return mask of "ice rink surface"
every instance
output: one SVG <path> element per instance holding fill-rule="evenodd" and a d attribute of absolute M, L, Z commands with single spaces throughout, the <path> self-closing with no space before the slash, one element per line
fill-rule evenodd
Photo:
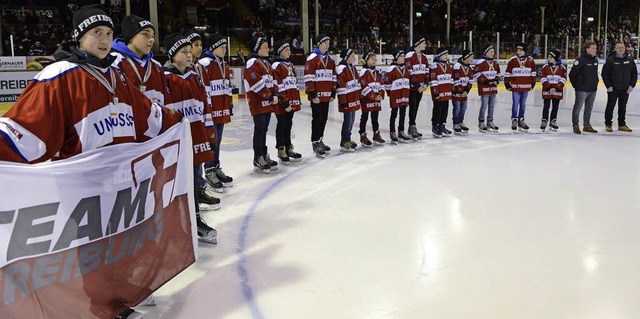
<path fill-rule="evenodd" d="M 324 140 L 333 150 L 325 160 L 312 156 L 310 137 L 311 112 L 307 101 L 294 118 L 293 143 L 304 158 L 269 175 L 253 173 L 251 141 L 253 125 L 246 101 L 237 102 L 232 123 L 225 127 L 221 159 L 224 171 L 235 178 L 235 186 L 220 195 L 223 209 L 204 213 L 205 219 L 218 230 L 218 246 L 200 243 L 200 260 L 155 293 L 157 307 L 138 307 L 146 319 L 173 318 L 366 318 L 429 319 L 486 318 L 532 319 L 593 318 L 622 319 L 640 318 L 640 277 L 638 273 L 640 258 L 640 182 L 640 88 L 632 92 L 626 118 L 634 133 L 604 132 L 605 88 L 600 85 L 591 123 L 600 133 L 575 135 L 571 131 L 571 109 L 574 99 L 573 89 L 567 87 L 558 116 L 559 132 L 539 132 L 542 103 L 540 85 L 529 95 L 526 120 L 531 128 L 529 133 L 513 133 L 510 128 L 511 93 L 501 90 L 494 113 L 500 134 L 480 134 L 476 128 L 480 101 L 474 87 L 465 119 L 471 130 L 467 137 L 431 138 L 431 98 L 425 93 L 418 114 L 418 128 L 426 137 L 416 143 L 375 147 L 348 154 L 338 153 L 342 116 L 332 104 Z M 384 138 L 389 142 L 389 108 L 387 100 L 379 117 Z M 271 157 L 276 158 L 273 115 L 268 140 Z M 358 142 L 359 111 L 351 139 Z M 447 128 L 452 129 L 450 107 Z"/>

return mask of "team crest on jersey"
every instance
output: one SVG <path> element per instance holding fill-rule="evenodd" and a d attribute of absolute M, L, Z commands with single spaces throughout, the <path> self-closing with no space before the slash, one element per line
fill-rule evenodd
<path fill-rule="evenodd" d="M 119 69 L 117 69 L 117 71 L 121 80 L 125 86 L 126 85 L 127 85 L 126 77 L 124 76 L 123 72 Z"/>
<path fill-rule="evenodd" d="M 255 72 L 253 72 L 252 71 L 251 76 L 252 79 L 256 79 L 257 76 Z"/>
<path fill-rule="evenodd" d="M 573 66 L 574 64 L 574 66 L 579 64 L 579 61 L 577 60 L 575 60 Z"/>

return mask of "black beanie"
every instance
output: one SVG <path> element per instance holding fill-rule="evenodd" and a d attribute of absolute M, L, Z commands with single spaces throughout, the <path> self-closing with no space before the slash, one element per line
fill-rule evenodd
<path fill-rule="evenodd" d="M 183 34 L 186 39 L 193 44 L 194 42 L 199 40 L 202 41 L 202 39 L 201 35 L 193 30 L 188 30 L 183 33 Z"/>
<path fill-rule="evenodd" d="M 341 59 L 346 61 L 350 55 L 354 53 L 353 49 L 343 49 L 340 54 L 340 57 Z"/>
<path fill-rule="evenodd" d="M 557 49 L 553 49 L 549 52 L 548 56 L 549 56 L 553 57 L 556 61 L 557 62 L 561 60 L 561 51 Z"/>
<path fill-rule="evenodd" d="M 398 61 L 396 60 L 401 56 L 399 55 L 403 55 L 406 53 L 402 50 L 398 50 L 393 53 L 393 55 L 394 61 Z"/>
<path fill-rule="evenodd" d="M 372 55 L 375 55 L 375 53 L 371 51 L 368 52 L 364 55 L 363 59 L 365 62 L 365 64 Z"/>
<path fill-rule="evenodd" d="M 275 43 L 275 48 L 274 46 L 276 56 L 280 56 L 281 52 L 285 50 L 286 48 L 290 47 L 289 43 L 285 41 L 279 41 Z"/>
<path fill-rule="evenodd" d="M 426 41 L 425 37 L 417 36 L 415 38 L 414 36 L 413 47 L 413 48 L 417 47 L 420 44 Z"/>
<path fill-rule="evenodd" d="M 176 53 L 183 47 L 187 45 L 192 45 L 182 34 L 176 33 L 167 36 L 164 40 L 164 47 L 171 62 Z"/>
<path fill-rule="evenodd" d="M 494 46 L 490 44 L 487 44 L 483 49 L 483 56 L 485 56 L 488 52 L 489 51 L 492 49 L 494 49 Z"/>
<path fill-rule="evenodd" d="M 328 35 L 324 34 L 319 34 L 316 38 L 316 46 L 318 46 L 322 43 L 326 41 L 330 41 L 330 37 Z"/>
<path fill-rule="evenodd" d="M 218 34 L 210 34 L 206 39 L 206 47 L 209 51 L 213 51 L 219 47 L 223 45 L 227 44 L 227 39 L 222 36 Z"/>
<path fill-rule="evenodd" d="M 521 42 L 516 45 L 516 50 L 521 49 L 526 53 L 527 52 L 528 52 L 527 48 L 527 44 Z"/>
<path fill-rule="evenodd" d="M 135 15 L 131 15 L 125 17 L 121 22 L 121 26 L 123 34 L 123 40 L 127 45 L 135 35 L 141 31 L 146 28 L 152 28 L 155 32 L 156 30 L 152 23 L 145 19 Z"/>
<path fill-rule="evenodd" d="M 250 40 L 249 45 L 249 49 L 250 49 L 252 53 L 257 53 L 262 43 L 267 43 L 266 38 L 262 37 L 257 37 L 259 38 L 254 38 Z"/>
<path fill-rule="evenodd" d="M 461 61 L 463 61 L 474 55 L 474 53 L 472 51 L 468 50 L 463 50 L 461 56 Z"/>
<path fill-rule="evenodd" d="M 439 58 L 443 55 L 448 54 L 448 50 L 447 49 L 443 47 L 441 47 L 437 48 L 437 49 L 435 57 Z"/>
<path fill-rule="evenodd" d="M 102 10 L 100 5 L 90 5 L 88 6 L 84 6 L 74 13 L 72 21 L 74 28 L 72 34 L 73 39 L 77 42 L 86 32 L 95 27 L 100 26 L 106 26 L 112 29 L 114 28 L 112 19 Z"/>

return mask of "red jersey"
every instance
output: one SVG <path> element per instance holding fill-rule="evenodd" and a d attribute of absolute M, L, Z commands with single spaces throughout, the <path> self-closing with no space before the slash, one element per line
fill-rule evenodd
<path fill-rule="evenodd" d="M 433 101 L 448 101 L 452 99 L 454 84 L 452 76 L 452 67 L 446 62 L 435 62 L 430 64 L 430 82 L 432 98 Z"/>
<path fill-rule="evenodd" d="M 211 145 L 216 143 L 216 142 L 210 115 L 211 109 L 208 103 L 204 103 L 200 100 L 206 96 L 202 88 L 200 90 L 201 82 L 196 73 L 189 71 L 185 74 L 179 74 L 177 69 L 171 68 L 164 73 L 167 79 L 169 95 L 166 98 L 166 107 L 180 112 L 190 123 L 193 148 L 193 164 L 196 165 L 213 160 Z"/>
<path fill-rule="evenodd" d="M 567 68 L 563 65 L 552 65 L 548 64 L 543 67 L 541 71 L 542 95 L 543 99 L 563 99 L 563 89 L 566 83 L 567 75 Z M 555 88 L 556 92 L 551 94 L 550 89 Z"/>
<path fill-rule="evenodd" d="M 338 83 L 337 93 L 340 112 L 355 112 L 361 108 L 361 104 L 360 100 L 361 94 L 361 85 L 360 85 L 358 72 L 353 65 L 340 64 L 336 69 L 337 73 Z"/>
<path fill-rule="evenodd" d="M 213 123 L 220 124 L 229 123 L 231 120 L 231 110 L 233 107 L 233 101 L 231 83 L 230 79 L 231 71 L 223 59 L 210 56 L 206 56 L 198 61 L 198 64 L 204 68 L 203 77 L 206 81 L 207 85 L 205 87 L 209 97 L 212 108 Z"/>
<path fill-rule="evenodd" d="M 278 91 L 281 97 L 281 101 L 279 101 L 278 106 L 274 107 L 274 114 L 279 115 L 286 113 L 286 109 L 282 108 L 282 103 L 289 100 L 289 104 L 292 109 L 291 112 L 295 112 L 301 110 L 301 99 L 294 65 L 288 61 L 278 61 L 272 64 L 275 81 L 278 87 Z"/>
<path fill-rule="evenodd" d="M 406 54 L 405 61 L 406 66 L 409 71 L 411 83 L 411 91 L 418 91 L 419 86 L 422 84 L 429 84 L 429 76 L 428 72 L 429 66 L 428 58 L 424 54 L 415 52 L 416 51 L 411 51 Z"/>
<path fill-rule="evenodd" d="M 511 91 L 516 92 L 527 92 L 531 90 L 535 84 L 537 71 L 535 63 L 532 57 L 525 57 L 521 58 L 514 56 L 508 61 L 504 76 L 505 78 L 505 86 L 511 86 Z"/>
<path fill-rule="evenodd" d="M 467 101 L 468 96 L 463 96 L 463 92 L 469 93 L 472 87 L 473 81 L 473 75 L 471 67 L 462 63 L 458 62 L 453 67 L 453 79 L 454 83 L 453 96 L 453 101 Z"/>
<path fill-rule="evenodd" d="M 110 54 L 117 58 L 112 65 L 122 70 L 126 76 L 130 85 L 137 87 L 153 102 L 164 107 L 164 98 L 166 95 L 166 80 L 162 66 L 159 62 L 151 58 L 151 56 L 141 59 L 127 47 L 122 45 L 117 45 L 112 49 L 126 51 L 124 52 L 115 51 Z"/>
<path fill-rule="evenodd" d="M 390 107 L 394 108 L 408 105 L 409 101 L 410 85 L 410 77 L 408 69 L 403 65 L 399 65 L 395 64 L 388 68 L 383 79 L 385 89 L 390 99 Z"/>
<path fill-rule="evenodd" d="M 329 102 L 335 93 L 336 89 L 337 76 L 336 71 L 336 64 L 332 57 L 328 54 L 323 56 L 318 54 L 320 51 L 314 50 L 308 57 L 305 64 L 304 78 L 305 84 L 305 90 L 308 96 L 310 102 L 315 93 L 320 100 L 320 102 Z"/>
<path fill-rule="evenodd" d="M 178 122 L 179 114 L 152 102 L 136 87 L 130 86 L 123 72 L 111 66 L 104 69 L 65 61 L 59 61 L 48 66 L 35 76 L 14 105 L 0 120 L 0 160 L 33 163 L 68 158 L 83 152 L 109 145 L 130 142 L 141 142 L 157 136 L 170 126 Z M 111 92 L 115 85 L 115 94 Z"/>
<path fill-rule="evenodd" d="M 244 73 L 244 84 L 250 110 L 252 116 L 264 113 L 273 112 L 272 96 L 277 95 L 277 87 L 274 81 L 274 74 L 269 62 L 264 59 L 253 57 L 247 61 Z"/>
<path fill-rule="evenodd" d="M 385 95 L 382 83 L 382 75 L 377 69 L 364 67 L 360 72 L 359 76 L 362 89 L 361 93 L 362 97 L 362 112 L 381 111 L 381 101 L 378 101 L 377 98 L 384 99 Z"/>
<path fill-rule="evenodd" d="M 479 95 L 497 94 L 497 84 L 499 83 L 501 74 L 499 64 L 493 59 L 489 60 L 485 59 L 480 59 L 475 66 L 474 71 L 474 78 L 477 83 L 478 91 Z"/>

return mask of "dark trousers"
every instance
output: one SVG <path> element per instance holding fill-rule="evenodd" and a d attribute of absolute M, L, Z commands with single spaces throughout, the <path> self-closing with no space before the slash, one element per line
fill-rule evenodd
<path fill-rule="evenodd" d="M 423 94 L 417 91 L 410 91 L 409 102 L 409 125 L 416 125 L 416 119 L 419 106 L 420 102 L 422 98 Z"/>
<path fill-rule="evenodd" d="M 254 154 L 254 160 L 259 159 L 257 158 L 266 154 L 266 141 L 267 133 L 271 116 L 271 112 L 267 113 L 264 113 L 253 116 L 254 126 L 253 144 Z"/>
<path fill-rule="evenodd" d="M 371 120 L 374 133 L 379 131 L 379 124 L 378 119 L 379 111 L 372 111 L 370 112 L 362 112 L 362 114 L 360 120 L 360 128 L 359 133 L 362 134 L 366 132 L 366 126 L 369 116 L 370 113 L 371 115 Z"/>
<path fill-rule="evenodd" d="M 402 132 L 403 130 L 404 132 L 404 127 L 406 112 L 407 107 L 408 106 L 404 105 L 396 108 L 392 108 L 391 110 L 390 123 L 390 132 L 396 132 L 396 128 L 395 123 L 399 111 L 399 116 L 398 131 Z"/>
<path fill-rule="evenodd" d="M 220 123 L 222 124 L 215 124 L 215 127 L 217 143 L 214 145 L 212 145 L 213 147 L 212 151 L 214 156 L 214 160 L 212 161 L 206 162 L 204 165 L 205 169 L 215 167 L 215 168 L 219 167 L 220 163 L 219 154 L 220 156 L 220 149 L 224 127 L 225 123 Z"/>
<path fill-rule="evenodd" d="M 560 100 L 556 99 L 544 99 L 543 102 L 543 110 L 542 119 L 547 120 L 549 120 L 549 112 L 550 105 L 552 105 L 551 112 L 551 117 L 550 119 L 553 120 L 557 119 L 557 116 L 559 104 Z"/>
<path fill-rule="evenodd" d="M 343 115 L 343 119 L 344 117 L 341 133 L 341 142 L 351 141 L 351 134 L 355 118 L 356 113 L 355 112 L 344 112 Z"/>
<path fill-rule="evenodd" d="M 606 108 L 605 113 L 605 125 L 612 126 L 613 112 L 617 100 L 618 106 L 618 125 L 622 126 L 626 125 L 625 117 L 626 115 L 626 107 L 629 96 L 626 89 L 614 89 L 613 92 L 608 92 L 607 95 L 608 95 Z"/>
<path fill-rule="evenodd" d="M 329 106 L 329 102 L 323 102 L 316 104 L 311 102 L 312 114 L 312 126 L 311 141 L 316 142 L 320 141 L 324 134 L 325 129 L 328 116 Z"/>
<path fill-rule="evenodd" d="M 285 147 L 289 147 L 291 144 L 291 135 L 292 121 L 294 112 L 288 112 L 275 116 L 277 117 L 276 136 L 276 148 Z"/>
<path fill-rule="evenodd" d="M 434 101 L 433 104 L 434 105 L 432 113 L 432 120 L 431 120 L 433 125 L 446 123 L 446 120 L 448 112 L 449 105 L 449 101 Z"/>

